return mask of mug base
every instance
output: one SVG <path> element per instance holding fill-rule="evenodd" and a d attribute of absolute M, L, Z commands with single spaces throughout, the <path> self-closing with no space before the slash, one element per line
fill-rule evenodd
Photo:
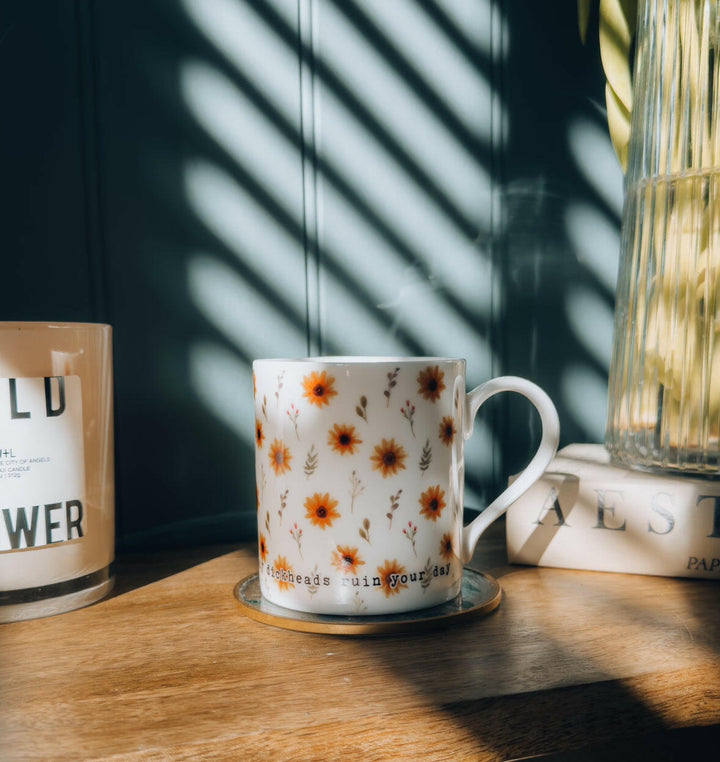
<path fill-rule="evenodd" d="M 499 606 L 502 598 L 502 590 L 497 580 L 486 574 L 467 567 L 464 570 L 460 594 L 448 602 L 430 607 L 399 613 L 372 615 L 331 615 L 299 611 L 274 604 L 262 595 L 258 574 L 250 575 L 235 585 L 233 595 L 244 615 L 259 622 L 284 629 L 304 632 L 345 635 L 380 635 L 409 633 L 445 627 L 489 614 Z"/>

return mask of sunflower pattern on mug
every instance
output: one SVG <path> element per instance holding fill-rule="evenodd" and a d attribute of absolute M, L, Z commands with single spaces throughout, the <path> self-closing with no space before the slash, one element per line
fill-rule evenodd
<path fill-rule="evenodd" d="M 462 456 L 460 430 L 461 396 L 447 368 L 432 364 L 413 366 L 388 363 L 386 367 L 356 365 L 349 374 L 320 366 L 312 370 L 304 363 L 288 363 L 279 373 L 266 366 L 255 367 L 255 437 L 260 579 L 262 594 L 289 608 L 302 596 L 304 609 L 322 611 L 329 600 L 334 610 L 344 607 L 347 613 L 403 609 L 398 602 L 407 597 L 407 609 L 437 604 L 459 590 L 462 573 L 459 551 L 461 495 L 448 475 Z"/>

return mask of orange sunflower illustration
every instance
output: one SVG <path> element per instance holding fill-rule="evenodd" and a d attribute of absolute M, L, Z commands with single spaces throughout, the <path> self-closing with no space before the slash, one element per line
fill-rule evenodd
<path fill-rule="evenodd" d="M 418 393 L 424 397 L 427 401 L 436 402 L 440 397 L 442 392 L 446 387 L 444 380 L 444 372 L 437 366 L 429 366 L 424 370 L 420 372 L 417 378 L 418 388 Z"/>
<path fill-rule="evenodd" d="M 262 449 L 265 438 L 263 430 L 262 422 L 256 418 L 255 429 L 256 445 L 257 443 L 258 448 Z"/>
<path fill-rule="evenodd" d="M 289 581 L 287 578 L 288 574 L 293 574 L 293 568 L 284 556 L 278 556 L 273 565 L 274 571 L 280 572 L 280 576 L 275 575 L 275 579 L 278 585 L 279 590 L 285 591 L 295 587 L 294 583 Z"/>
<path fill-rule="evenodd" d="M 440 543 L 440 554 L 445 560 L 449 561 L 453 559 L 454 555 L 453 541 L 450 533 L 445 533 L 442 537 Z"/>
<path fill-rule="evenodd" d="M 452 416 L 444 416 L 439 426 L 439 436 L 441 440 L 445 445 L 450 446 L 454 440 L 456 430 Z"/>
<path fill-rule="evenodd" d="M 303 378 L 302 384 L 304 391 L 304 396 L 312 404 L 322 407 L 329 404 L 331 398 L 338 394 L 334 387 L 335 378 L 324 371 L 321 372 L 313 372 Z"/>
<path fill-rule="evenodd" d="M 265 536 L 260 532 L 259 539 L 259 554 L 262 561 L 264 562 L 267 558 L 268 550 Z"/>
<path fill-rule="evenodd" d="M 338 501 L 332 498 L 328 493 L 323 494 L 315 493 L 305 500 L 306 516 L 314 526 L 324 529 L 332 525 L 334 521 L 340 517 L 340 513 L 334 509 L 338 506 Z"/>
<path fill-rule="evenodd" d="M 426 518 L 434 522 L 437 521 L 446 505 L 444 498 L 445 494 L 439 485 L 435 485 L 423 492 L 419 500 L 421 507 L 420 513 Z"/>
<path fill-rule="evenodd" d="M 289 450 L 282 441 L 275 438 L 270 448 L 269 457 L 271 465 L 274 470 L 276 475 L 279 476 L 283 474 L 287 471 L 291 470 L 290 463 L 292 456 Z"/>
<path fill-rule="evenodd" d="M 328 435 L 328 444 L 332 446 L 333 450 L 343 455 L 347 454 L 354 455 L 356 447 L 363 442 L 357 435 L 354 426 L 347 424 L 334 424 L 333 429 L 329 430 Z"/>
<path fill-rule="evenodd" d="M 337 550 L 332 552 L 332 564 L 339 572 L 354 575 L 358 573 L 358 567 L 366 563 L 360 558 L 358 548 L 354 547 L 337 545 Z"/>
<path fill-rule="evenodd" d="M 387 440 L 383 438 L 380 445 L 375 446 L 374 451 L 370 458 L 373 465 L 373 469 L 381 471 L 383 478 L 397 474 L 399 470 L 404 470 L 406 467 L 404 462 L 407 456 L 405 449 L 393 439 Z"/>
<path fill-rule="evenodd" d="M 401 581 L 402 576 L 406 573 L 405 567 L 400 564 L 396 559 L 391 560 L 386 560 L 384 566 L 378 567 L 377 570 L 380 577 L 383 591 L 386 597 L 401 593 L 401 589 L 407 589 L 409 586 Z"/>

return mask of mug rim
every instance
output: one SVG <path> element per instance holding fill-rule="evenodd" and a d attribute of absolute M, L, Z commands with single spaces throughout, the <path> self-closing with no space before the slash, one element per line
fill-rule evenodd
<path fill-rule="evenodd" d="M 253 360 L 253 365 L 260 364 L 280 363 L 285 364 L 307 364 L 311 363 L 333 365 L 363 365 L 400 364 L 422 364 L 426 365 L 430 363 L 440 364 L 459 363 L 465 364 L 466 358 L 437 356 L 374 356 L 352 355 L 330 355 L 326 356 L 313 356 L 302 358 L 261 358 Z"/>

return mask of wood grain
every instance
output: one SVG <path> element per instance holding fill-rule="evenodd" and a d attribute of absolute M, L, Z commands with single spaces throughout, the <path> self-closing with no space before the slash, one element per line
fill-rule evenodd
<path fill-rule="evenodd" d="M 51 618 L 6 625 L 0 628 L 0 730 L 2 759 L 245 759 L 296 759 L 500 759 L 550 753 L 677 728 L 702 727 L 720 722 L 720 612 L 717 583 L 510 566 L 504 565 L 498 533 L 482 541 L 473 563 L 499 579 L 505 592 L 501 606 L 488 617 L 447 630 L 400 637 L 354 638 L 300 633 L 269 627 L 242 616 L 231 594 L 234 583 L 256 569 L 255 547 L 248 546 L 78 611 Z"/>

